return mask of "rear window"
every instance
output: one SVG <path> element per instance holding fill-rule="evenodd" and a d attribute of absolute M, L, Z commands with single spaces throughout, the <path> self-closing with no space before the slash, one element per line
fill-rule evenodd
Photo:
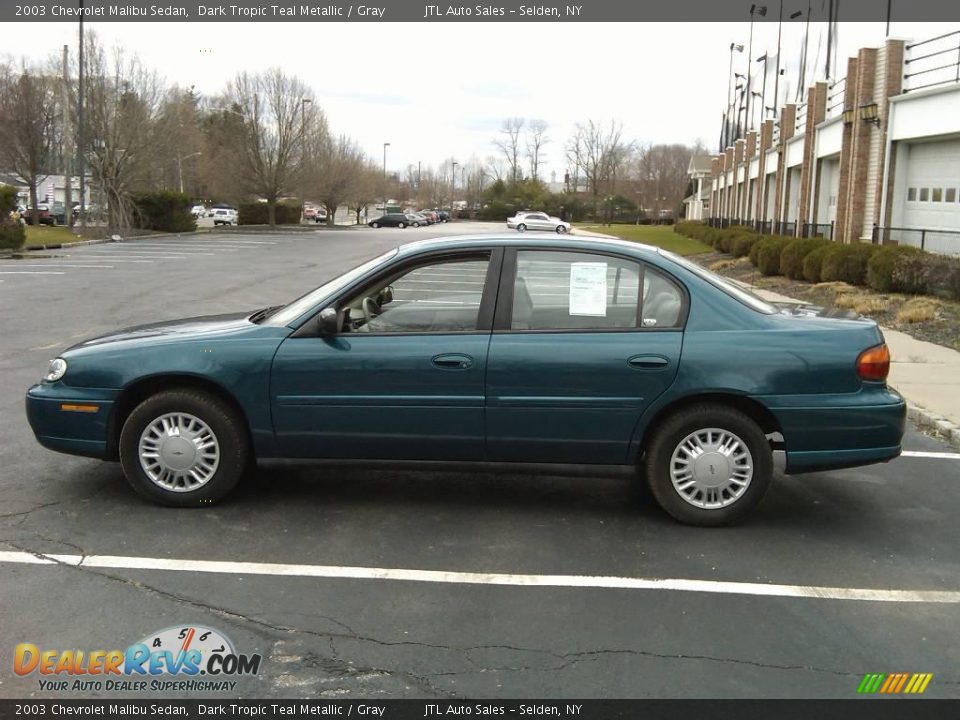
<path fill-rule="evenodd" d="M 661 255 L 683 267 L 754 310 L 766 314 L 777 314 L 778 310 L 772 305 L 753 293 L 738 285 L 706 269 L 699 265 L 669 251 L 659 250 Z"/>

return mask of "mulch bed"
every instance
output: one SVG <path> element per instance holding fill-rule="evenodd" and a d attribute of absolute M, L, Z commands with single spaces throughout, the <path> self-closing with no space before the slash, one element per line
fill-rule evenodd
<path fill-rule="evenodd" d="M 906 322 L 897 319 L 897 315 L 907 301 L 915 297 L 901 294 L 882 294 L 863 287 L 844 286 L 837 283 L 828 283 L 816 285 L 779 276 L 765 277 L 750 264 L 747 258 L 736 259 L 724 253 L 713 252 L 691 256 L 690 259 L 724 276 L 761 288 L 827 308 L 836 307 L 837 297 L 854 295 L 868 303 L 872 300 L 879 300 L 882 308 L 875 308 L 863 313 L 883 326 L 904 332 L 920 340 L 931 342 L 960 351 L 960 303 L 946 299 L 938 298 L 933 299 L 939 306 L 934 317 L 928 320 L 916 322 Z M 735 263 L 730 267 L 721 267 L 731 262 Z"/>

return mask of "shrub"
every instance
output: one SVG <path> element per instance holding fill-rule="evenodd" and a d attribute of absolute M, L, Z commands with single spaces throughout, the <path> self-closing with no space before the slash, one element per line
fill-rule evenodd
<path fill-rule="evenodd" d="M 955 296 L 957 283 L 960 283 L 960 260 L 930 253 L 921 252 L 902 255 L 896 259 L 893 269 L 893 283 L 900 291 L 915 294 L 932 294 L 950 297 Z"/>
<path fill-rule="evenodd" d="M 830 252 L 836 246 L 831 243 L 827 243 L 816 248 L 805 256 L 803 263 L 803 278 L 809 282 L 814 283 L 819 283 L 822 279 L 822 264 L 826 254 Z"/>
<path fill-rule="evenodd" d="M 894 277 L 893 272 L 898 259 L 905 256 L 923 252 L 918 247 L 889 245 L 880 247 L 868 261 L 866 280 L 869 287 L 880 292 L 888 292 L 900 290 Z"/>
<path fill-rule="evenodd" d="M 780 257 L 780 273 L 792 279 L 803 279 L 803 263 L 806 257 L 815 250 L 830 242 L 821 238 L 795 239 L 784 247 Z"/>
<path fill-rule="evenodd" d="M 0 184 L 0 222 L 7 218 L 10 213 L 17 207 L 17 189 L 13 186 Z"/>
<path fill-rule="evenodd" d="M 24 226 L 19 223 L 4 219 L 0 219 L 0 249 L 11 249 L 16 250 L 21 248 L 25 244 L 26 235 Z"/>
<path fill-rule="evenodd" d="M 756 266 L 762 274 L 768 276 L 780 274 L 781 253 L 790 243 L 794 242 L 794 238 L 773 236 L 761 242 L 758 249 Z"/>
<path fill-rule="evenodd" d="M 133 199 L 139 227 L 145 229 L 170 232 L 191 232 L 196 230 L 196 219 L 190 211 L 192 204 L 190 196 L 185 194 L 171 191 L 155 191 L 137 195 Z"/>
<path fill-rule="evenodd" d="M 899 323 L 917 323 L 935 320 L 941 308 L 941 303 L 931 298 L 920 297 L 908 300 L 896 314 L 896 321 Z"/>
<path fill-rule="evenodd" d="M 871 257 L 878 250 L 877 246 L 859 243 L 847 245 L 835 245 L 831 246 L 822 261 L 820 272 L 820 280 L 826 282 L 840 281 L 855 285 L 864 285 L 866 281 L 867 269 Z"/>
<path fill-rule="evenodd" d="M 254 202 L 252 203 L 242 203 L 238 210 L 238 225 L 269 225 L 269 209 L 267 203 Z M 299 224 L 301 212 L 298 205 L 278 203 L 275 209 L 275 220 L 277 225 L 294 224 Z"/>
<path fill-rule="evenodd" d="M 741 235 L 733 243 L 731 253 L 737 257 L 743 257 L 748 255 L 754 246 L 760 239 L 759 235 L 754 234 L 752 235 Z"/>

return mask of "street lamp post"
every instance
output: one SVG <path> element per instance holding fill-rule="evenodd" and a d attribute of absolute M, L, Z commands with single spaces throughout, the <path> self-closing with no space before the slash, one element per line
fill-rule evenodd
<path fill-rule="evenodd" d="M 767 11 L 767 7 L 762 5 L 751 5 L 750 12 L 750 32 L 748 48 L 748 73 L 746 93 L 746 122 L 749 127 L 748 129 L 752 129 L 752 118 L 750 104 L 750 90 L 752 71 L 749 60 L 752 56 L 752 46 L 754 19 L 755 15 L 765 16 Z"/>
<path fill-rule="evenodd" d="M 388 142 L 383 142 L 383 169 L 384 191 L 383 214 L 387 215 L 387 205 L 388 201 L 387 192 L 386 171 L 387 153 L 387 149 L 391 144 Z"/>
<path fill-rule="evenodd" d="M 202 154 L 202 151 L 198 151 L 185 156 L 181 156 L 178 149 L 177 155 L 179 186 L 179 192 L 184 194 L 184 186 L 182 168 L 182 161 Z"/>
<path fill-rule="evenodd" d="M 729 145 L 729 128 L 730 116 L 733 105 L 732 89 L 733 81 L 733 55 L 734 51 L 743 52 L 744 46 L 740 44 L 731 43 L 729 51 L 729 64 L 728 87 L 728 100 L 727 113 L 725 116 L 725 124 L 723 136 L 723 143 L 724 147 Z M 722 153 L 724 148 L 720 148 Z"/>
<path fill-rule="evenodd" d="M 305 214 L 306 196 L 306 181 L 304 171 L 304 167 L 306 156 L 306 128 L 305 111 L 306 105 L 312 103 L 312 98 L 301 98 L 301 130 L 300 135 L 301 157 L 301 214 L 300 223 L 304 222 L 306 218 Z"/>
<path fill-rule="evenodd" d="M 456 168 L 459 164 L 458 162 L 452 161 L 451 193 L 450 206 L 450 214 L 452 219 L 453 214 L 454 204 L 454 199 L 456 184 L 455 180 L 456 178 Z"/>

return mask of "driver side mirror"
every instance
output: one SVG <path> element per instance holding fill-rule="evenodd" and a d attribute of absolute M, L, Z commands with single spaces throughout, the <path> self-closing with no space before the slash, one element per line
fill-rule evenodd
<path fill-rule="evenodd" d="M 320 334 L 324 336 L 337 335 L 340 331 L 340 314 L 334 307 L 327 307 L 320 311 L 318 318 L 318 329 Z"/>

